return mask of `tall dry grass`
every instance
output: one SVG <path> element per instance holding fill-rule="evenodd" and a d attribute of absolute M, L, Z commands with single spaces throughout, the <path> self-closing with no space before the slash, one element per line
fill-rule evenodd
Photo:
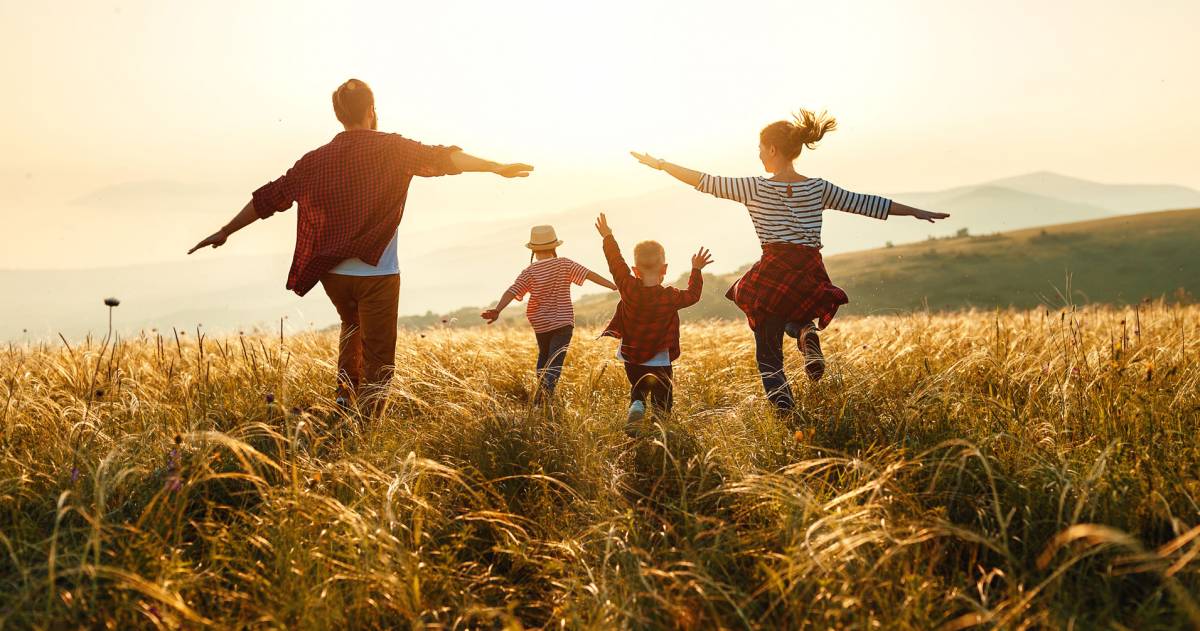
<path fill-rule="evenodd" d="M 761 400 L 749 333 L 740 322 L 684 326 L 675 415 L 659 420 L 653 437 L 634 443 L 623 434 L 626 386 L 609 341 L 578 332 L 554 410 L 529 409 L 533 339 L 526 329 L 434 331 L 401 336 L 398 374 L 382 419 L 365 422 L 331 408 L 332 334 L 256 335 L 216 339 L 190 335 L 6 348 L 0 362 L 0 625 L 9 628 L 396 628 L 1044 628 L 1176 628 L 1200 624 L 1200 439 L 1200 308 L 1157 304 L 1123 308 L 878 317 L 841 320 L 823 337 L 831 365 L 825 381 L 807 385 L 793 362 L 807 440 L 798 443 Z"/>

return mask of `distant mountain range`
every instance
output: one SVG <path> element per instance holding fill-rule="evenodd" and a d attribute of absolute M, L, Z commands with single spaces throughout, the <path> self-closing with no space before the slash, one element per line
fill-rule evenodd
<path fill-rule="evenodd" d="M 1047 306 L 1053 308 L 1085 303 L 1133 304 L 1145 299 L 1196 300 L 1200 292 L 1200 208 L 1136 214 L 979 236 L 953 237 L 831 256 L 825 261 L 833 282 L 847 291 L 851 301 L 839 313 L 845 315 L 864 315 L 928 309 L 994 308 Z M 723 295 L 739 274 L 708 276 L 702 301 L 682 313 L 684 319 L 723 318 L 741 319 L 744 315 Z M 577 320 L 596 323 L 611 317 L 618 297 L 610 294 L 582 298 L 576 305 Z"/>
<path fill-rule="evenodd" d="M 551 215 L 527 219 L 477 222 L 431 232 L 401 230 L 402 313 L 445 312 L 462 305 L 492 303 L 529 261 L 524 245 L 531 223 L 553 223 L 566 243 L 560 252 L 598 271 L 605 268 L 592 222 L 597 212 L 606 211 L 620 240 L 626 245 L 651 237 L 665 245 L 672 273 L 686 271 L 689 256 L 700 244 L 712 248 L 717 261 L 713 272 L 728 273 L 757 258 L 759 247 L 745 209 L 738 204 L 705 196 L 678 185 L 650 194 L 589 204 Z M 283 289 L 289 257 L 223 257 L 218 250 L 205 257 L 177 263 L 82 270 L 0 271 L 0 290 L 7 299 L 0 303 L 0 340 L 99 331 L 107 324 L 101 301 L 108 294 L 122 298 L 116 319 L 127 330 L 203 326 L 217 332 L 261 324 L 277 327 L 282 316 L 290 329 L 327 325 L 336 317 L 319 287 L 302 300 Z M 1200 206 L 1200 191 L 1172 185 L 1111 185 L 1042 172 L 938 191 L 891 194 L 893 198 L 912 205 L 952 213 L 951 219 L 934 225 L 900 217 L 884 222 L 838 212 L 827 212 L 824 233 L 826 255 L 949 236 L 966 229 L 972 236 L 1103 218 L 1125 213 Z M 184 199 L 198 191 L 168 183 L 146 183 L 108 188 L 77 200 L 79 204 L 128 207 L 134 200 L 159 194 Z M 853 191 L 854 182 L 834 181 Z"/>

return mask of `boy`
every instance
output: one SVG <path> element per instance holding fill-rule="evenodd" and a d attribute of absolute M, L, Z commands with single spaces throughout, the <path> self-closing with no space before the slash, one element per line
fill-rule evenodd
<path fill-rule="evenodd" d="M 664 248 L 655 241 L 643 241 L 634 248 L 634 266 L 631 270 L 623 258 L 603 212 L 594 226 L 603 238 L 603 249 L 612 275 L 621 297 L 612 320 L 602 335 L 622 340 L 616 356 L 623 361 L 631 389 L 626 432 L 636 434 L 634 424 L 644 419 L 647 402 L 666 412 L 671 410 L 673 401 L 672 362 L 680 356 L 678 311 L 699 302 L 703 286 L 702 269 L 712 261 L 710 253 L 702 247 L 692 258 L 692 268 L 686 291 L 663 286 L 662 282 L 667 270 Z"/>

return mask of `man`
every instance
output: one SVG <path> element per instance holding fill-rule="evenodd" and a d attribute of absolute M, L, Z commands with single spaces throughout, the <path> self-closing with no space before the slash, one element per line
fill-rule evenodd
<path fill-rule="evenodd" d="M 334 113 L 345 128 L 331 142 L 304 155 L 286 174 L 254 191 L 251 201 L 226 225 L 193 247 L 188 254 L 205 247 L 221 247 L 230 235 L 259 219 L 265 219 L 298 203 L 297 240 L 286 287 L 302 296 L 320 282 L 340 315 L 341 327 L 338 362 L 338 403 L 343 405 L 363 395 L 379 395 L 394 371 L 399 283 L 397 236 L 412 176 L 426 177 L 486 171 L 508 178 L 528 176 L 533 167 L 526 164 L 499 164 L 466 154 L 457 146 L 430 146 L 390 133 L 378 132 L 373 93 L 365 82 L 350 78 L 332 94 Z M 382 399 L 375 396 L 374 408 Z"/>

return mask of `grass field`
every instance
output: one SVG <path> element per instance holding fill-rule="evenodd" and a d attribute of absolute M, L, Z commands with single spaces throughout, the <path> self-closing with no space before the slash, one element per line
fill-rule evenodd
<path fill-rule="evenodd" d="M 330 409 L 333 334 L 206 339 L 191 335 L 7 347 L 0 356 L 0 626 L 7 628 L 478 628 L 969 628 L 1166 629 L 1200 625 L 1200 307 L 1156 303 L 1127 307 L 841 318 L 824 337 L 831 368 L 822 383 L 797 383 L 805 436 L 801 441 L 764 406 L 744 323 L 685 324 L 675 416 L 661 419 L 652 438 L 634 443 L 623 434 L 626 386 L 609 341 L 579 330 L 554 410 L 529 409 L 534 336 L 523 328 L 435 330 L 401 334 L 398 375 L 382 418 L 363 422 Z M 791 373 L 803 376 L 793 351 Z"/>

